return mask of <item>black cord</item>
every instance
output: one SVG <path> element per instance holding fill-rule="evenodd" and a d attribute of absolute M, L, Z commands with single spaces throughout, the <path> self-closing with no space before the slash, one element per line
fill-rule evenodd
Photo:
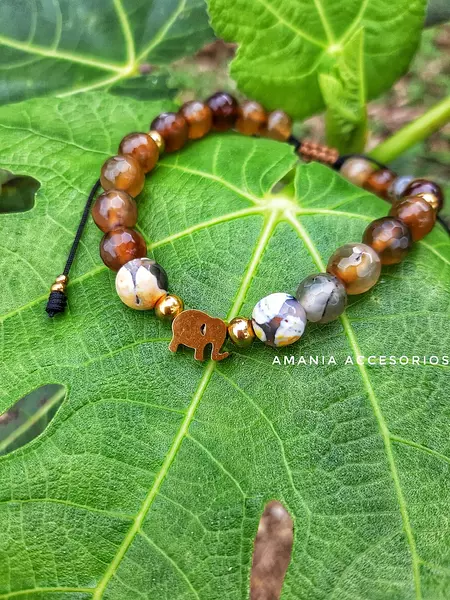
<path fill-rule="evenodd" d="M 100 186 L 100 180 L 97 180 L 92 188 L 85 205 L 76 233 L 63 271 L 63 276 L 68 277 L 70 269 L 73 263 L 82 235 L 89 216 L 92 203 L 95 196 Z M 53 317 L 57 314 L 64 312 L 67 304 L 67 298 L 65 292 L 61 290 L 51 290 L 46 307 L 46 311 L 49 317 Z M 66 286 L 61 284 L 63 289 Z"/>
<path fill-rule="evenodd" d="M 437 219 L 449 235 L 450 235 L 450 227 L 449 222 L 448 222 L 443 218 L 439 216 L 438 215 Z"/>
<path fill-rule="evenodd" d="M 78 226 L 77 230 L 63 273 L 64 275 L 68 275 L 77 251 L 78 246 L 82 236 L 83 231 L 90 213 L 91 204 L 101 184 L 99 178 L 96 182 L 92 188 L 84 208 L 83 213 Z"/>

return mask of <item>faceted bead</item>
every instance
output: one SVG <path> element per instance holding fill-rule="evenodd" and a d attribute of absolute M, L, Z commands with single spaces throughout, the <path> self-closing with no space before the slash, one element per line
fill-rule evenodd
<path fill-rule="evenodd" d="M 404 190 L 403 197 L 412 196 L 420 196 L 428 202 L 437 213 L 442 209 L 444 201 L 444 196 L 442 188 L 437 184 L 425 179 L 414 179 Z"/>
<path fill-rule="evenodd" d="M 330 257 L 327 268 L 327 272 L 335 276 L 342 281 L 349 295 L 360 294 L 367 291 L 377 283 L 381 272 L 381 262 L 376 252 L 369 245 L 358 243 L 351 243 L 342 246 L 336 250 L 334 254 Z"/>
<path fill-rule="evenodd" d="M 396 177 L 395 173 L 388 169 L 379 169 L 370 175 L 366 181 L 364 187 L 369 191 L 385 199 L 387 199 L 389 195 L 389 189 Z"/>
<path fill-rule="evenodd" d="M 289 345 L 297 341 L 302 335 L 306 326 L 307 320 L 305 311 L 301 305 L 293 296 L 283 293 L 274 293 L 265 297 L 258 302 L 255 307 L 252 314 L 252 323 L 255 334 L 259 339 L 267 345 L 277 347 L 281 347 Z"/>
<path fill-rule="evenodd" d="M 205 103 L 193 100 L 195 101 L 186 102 L 181 108 L 179 112 L 185 119 L 188 125 L 188 135 L 190 139 L 199 139 L 205 136 L 211 130 L 212 124 L 212 113 L 210 108 Z"/>
<path fill-rule="evenodd" d="M 390 216 L 374 220 L 366 229 L 363 236 L 363 242 L 374 249 L 378 255 L 382 265 L 391 265 L 400 263 L 406 256 L 411 248 L 412 242 L 411 234 L 406 224 L 402 221 L 394 217 Z"/>
<path fill-rule="evenodd" d="M 144 257 L 147 251 L 145 240 L 140 233 L 135 230 L 128 228 L 118 228 L 105 234 L 100 243 L 100 255 L 105 265 L 114 271 L 118 271 L 125 263 L 136 258 Z"/>
<path fill-rule="evenodd" d="M 260 135 L 266 126 L 267 120 L 267 114 L 262 105 L 254 101 L 245 101 L 240 105 L 238 113 L 238 118 L 236 122 L 236 129 L 241 133 L 245 135 Z"/>
<path fill-rule="evenodd" d="M 232 342 L 237 346 L 242 348 L 246 348 L 250 347 L 253 342 L 255 338 L 255 334 L 253 328 L 251 320 L 244 318 L 240 317 L 236 317 L 229 323 L 228 328 L 228 335 Z"/>
<path fill-rule="evenodd" d="M 344 312 L 347 302 L 347 294 L 343 283 L 336 277 L 327 273 L 321 273 L 316 275 L 312 275 L 303 280 L 298 287 L 296 294 L 297 299 L 303 307 L 306 313 L 307 319 L 312 322 L 327 323 L 337 319 Z"/>
<path fill-rule="evenodd" d="M 164 321 L 173 321 L 184 309 L 184 304 L 181 298 L 174 294 L 167 294 L 158 300 L 155 306 L 155 315 L 160 319 Z"/>
<path fill-rule="evenodd" d="M 404 176 L 399 176 L 395 178 L 390 187 L 388 192 L 389 198 L 392 202 L 402 197 L 403 197 L 404 191 L 409 184 L 414 180 L 414 177 L 410 175 L 402 175 Z"/>
<path fill-rule="evenodd" d="M 92 216 L 95 223 L 104 233 L 120 227 L 124 227 L 131 228 L 135 226 L 138 216 L 136 203 L 133 198 L 123 191 L 117 190 L 110 190 L 99 195 L 94 204 L 92 210 Z"/>
<path fill-rule="evenodd" d="M 127 192 L 130 196 L 135 197 L 142 191 L 145 181 L 145 176 L 144 172 L 137 161 L 132 156 L 122 156 L 118 155 L 110 158 L 103 165 L 100 178 L 103 189 L 108 190 L 112 189 L 121 190 Z"/>
<path fill-rule="evenodd" d="M 292 132 L 292 120 L 283 110 L 276 110 L 268 114 L 266 128 L 264 134 L 265 135 L 270 138 L 279 141 L 286 141 L 290 136 Z"/>
<path fill-rule="evenodd" d="M 180 114 L 169 112 L 161 114 L 153 120 L 150 127 L 160 133 L 165 143 L 165 152 L 173 152 L 182 148 L 185 144 L 188 138 L 188 125 L 184 117 Z"/>
<path fill-rule="evenodd" d="M 340 170 L 341 175 L 354 184 L 360 187 L 363 187 L 368 179 L 375 171 L 375 167 L 373 163 L 364 158 L 350 158 L 345 161 Z"/>
<path fill-rule="evenodd" d="M 226 131 L 234 127 L 238 114 L 238 104 L 235 98 L 226 92 L 218 92 L 207 99 L 206 103 L 212 111 L 212 128 L 217 131 Z"/>
<path fill-rule="evenodd" d="M 436 212 L 428 202 L 420 196 L 413 196 L 397 200 L 393 205 L 389 214 L 391 216 L 396 217 L 405 223 L 408 227 L 411 233 L 413 241 L 418 241 L 424 238 L 434 227 L 436 220 Z"/>
<path fill-rule="evenodd" d="M 157 146 L 153 139 L 146 133 L 131 133 L 123 138 L 119 147 L 119 154 L 126 155 L 130 155 L 137 160 L 144 172 L 147 173 L 153 169 L 156 164 L 159 157 L 159 151 Z"/>
<path fill-rule="evenodd" d="M 168 281 L 167 276 L 163 268 L 153 260 L 148 258 L 137 258 L 126 263 L 121 267 L 116 276 L 116 290 L 120 298 L 125 304 L 131 308 L 139 310 L 148 310 L 153 308 L 158 301 L 167 294 Z"/>

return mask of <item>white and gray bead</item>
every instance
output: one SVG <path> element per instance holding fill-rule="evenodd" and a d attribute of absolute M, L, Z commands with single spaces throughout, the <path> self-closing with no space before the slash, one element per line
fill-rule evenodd
<path fill-rule="evenodd" d="M 347 302 L 347 294 L 344 286 L 337 277 L 326 273 L 321 273 L 316 275 L 312 275 L 304 279 L 300 284 L 296 293 L 296 297 L 305 310 L 308 321 L 320 323 L 327 323 L 336 319 L 344 312 Z"/>
<path fill-rule="evenodd" d="M 130 261 L 121 267 L 116 276 L 116 290 L 120 298 L 125 304 L 131 308 L 139 310 L 148 310 L 153 308 L 159 299 L 167 294 L 168 282 L 166 273 L 162 267 L 153 260 L 148 258 L 138 258 Z"/>
<path fill-rule="evenodd" d="M 306 326 L 307 320 L 305 311 L 301 305 L 293 296 L 283 293 L 273 293 L 260 300 L 253 309 L 252 318 L 252 323 L 255 334 L 259 339 L 267 345 L 277 347 L 281 347 L 286 346 L 295 342 L 302 336 Z"/>

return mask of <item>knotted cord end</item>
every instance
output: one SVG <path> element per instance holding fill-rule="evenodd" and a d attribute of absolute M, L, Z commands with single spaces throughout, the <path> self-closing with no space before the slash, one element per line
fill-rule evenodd
<path fill-rule="evenodd" d="M 62 274 L 57 277 L 51 289 L 47 304 L 45 309 L 49 317 L 53 317 L 57 314 L 63 313 L 66 307 L 67 303 L 67 298 L 65 291 L 68 281 L 68 275 Z"/>
<path fill-rule="evenodd" d="M 66 307 L 67 303 L 67 298 L 64 292 L 58 292 L 52 291 L 49 296 L 49 298 L 45 309 L 49 317 L 54 317 L 56 314 L 63 313 Z"/>

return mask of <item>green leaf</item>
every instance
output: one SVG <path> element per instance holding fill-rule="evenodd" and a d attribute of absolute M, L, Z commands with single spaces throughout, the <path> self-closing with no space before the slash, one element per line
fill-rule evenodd
<path fill-rule="evenodd" d="M 362 28 L 346 43 L 343 52 L 336 65 L 335 74 L 320 74 L 319 79 L 321 89 L 327 109 L 326 118 L 327 140 L 330 145 L 336 147 L 343 153 L 357 153 L 363 151 L 366 143 L 367 131 L 367 118 L 365 84 L 364 78 L 363 33 Z"/>
<path fill-rule="evenodd" d="M 265 0 L 249 1 L 207 0 L 213 26 L 217 34 L 229 41 L 238 42 L 239 49 L 230 70 L 241 91 L 265 104 L 270 109 L 281 108 L 299 120 L 322 110 L 325 105 L 319 82 L 320 74 L 331 74 L 342 60 L 348 42 L 360 29 L 364 31 L 364 68 L 368 99 L 373 98 L 385 91 L 405 72 L 417 48 L 424 20 L 426 0 L 349 0 L 345 3 L 340 0 Z"/>
<path fill-rule="evenodd" d="M 52 94 L 67 96 L 83 91 L 118 86 L 123 90 L 123 81 L 138 74 L 140 64 L 166 65 L 183 56 L 192 54 L 213 36 L 208 21 L 204 0 L 99 0 L 94 3 L 88 0 L 43 0 L 38 4 L 24 0 L 3 0 L 0 4 L 0 67 L 2 74 L 2 84 L 0 88 L 0 103 L 6 103 L 31 97 Z M 141 98 L 145 80 L 140 83 L 138 97 Z M 152 85 L 145 96 L 150 97 Z M 134 85 L 127 92 L 135 91 Z"/>
<path fill-rule="evenodd" d="M 114 293 L 114 274 L 103 266 L 97 253 L 100 233 L 90 221 L 70 277 L 68 314 L 51 320 L 43 313 L 49 286 L 64 263 L 88 192 L 105 158 L 114 152 L 124 132 L 143 129 L 162 106 L 95 93 L 64 99 L 42 99 L 0 109 L 0 167 L 36 178 L 41 184 L 32 211 L 0 215 L 2 292 L 0 296 L 2 380 L 0 411 L 6 410 L 29 391 L 49 382 L 64 385 L 68 395 L 44 433 L 31 443 L 0 458 L 0 599 L 28 598 L 32 600 L 247 599 L 252 543 L 265 502 L 278 498 L 295 520 L 294 552 L 284 588 L 283 599 L 446 599 L 450 588 L 449 503 L 449 366 L 344 364 L 347 357 L 448 355 L 450 295 L 450 241 L 440 226 L 397 267 L 386 268 L 378 285 L 365 296 L 353 297 L 344 319 L 325 326 L 309 326 L 301 343 L 277 352 L 258 343 L 245 352 L 229 346 L 232 356 L 221 363 L 197 363 L 188 349 L 174 355 L 167 349 L 172 331 L 151 314 L 125 308 Z M 168 272 L 171 290 L 184 298 L 186 304 L 227 320 L 237 314 L 249 315 L 258 299 L 274 291 L 293 292 L 305 275 L 324 270 L 328 255 L 341 244 L 358 239 L 371 219 L 385 215 L 389 206 L 374 196 L 351 185 L 323 165 L 311 164 L 296 168 L 295 195 L 270 190 L 297 163 L 292 148 L 274 141 L 216 134 L 164 159 L 150 176 L 139 202 L 139 227 L 148 240 L 149 252 Z M 272 361 L 292 356 L 334 356 L 338 365 L 280 366 Z"/>

